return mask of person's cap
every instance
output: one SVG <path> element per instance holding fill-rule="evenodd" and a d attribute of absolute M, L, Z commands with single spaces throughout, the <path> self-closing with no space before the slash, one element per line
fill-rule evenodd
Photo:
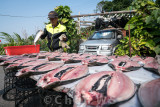
<path fill-rule="evenodd" d="M 48 18 L 54 18 L 58 17 L 58 13 L 54 11 L 50 11 L 48 15 Z"/>

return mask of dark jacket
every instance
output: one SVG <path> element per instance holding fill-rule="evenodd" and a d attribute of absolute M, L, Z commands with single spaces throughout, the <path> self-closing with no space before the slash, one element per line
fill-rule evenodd
<path fill-rule="evenodd" d="M 60 41 L 59 37 L 63 34 L 67 35 L 66 34 L 66 27 L 63 25 L 62 25 L 59 23 L 57 27 L 53 28 L 52 25 L 53 24 L 47 24 L 44 30 L 44 33 L 41 37 L 41 39 L 45 39 L 46 36 L 48 40 L 48 41 L 47 45 L 50 50 L 53 51 L 57 50 L 58 49 L 62 48 L 60 45 L 59 41 Z M 65 43 L 67 40 L 66 38 Z"/>

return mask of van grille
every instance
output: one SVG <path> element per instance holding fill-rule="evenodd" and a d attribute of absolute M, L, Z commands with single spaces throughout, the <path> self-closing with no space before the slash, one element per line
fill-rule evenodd
<path fill-rule="evenodd" d="M 97 51 L 86 51 L 83 53 L 89 53 L 90 54 L 97 55 Z"/>
<path fill-rule="evenodd" d="M 98 50 L 99 46 L 86 46 L 86 49 L 89 50 Z"/>

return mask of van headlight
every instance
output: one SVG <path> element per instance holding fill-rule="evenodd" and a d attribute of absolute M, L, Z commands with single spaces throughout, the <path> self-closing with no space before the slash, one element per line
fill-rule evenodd
<path fill-rule="evenodd" d="M 79 49 L 83 50 L 84 49 L 84 45 L 80 45 L 79 48 Z"/>
<path fill-rule="evenodd" d="M 113 47 L 110 45 L 102 45 L 101 48 L 101 50 L 109 50 Z"/>

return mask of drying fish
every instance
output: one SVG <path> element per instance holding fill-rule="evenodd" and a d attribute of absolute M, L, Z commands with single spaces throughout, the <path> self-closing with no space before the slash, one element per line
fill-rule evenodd
<path fill-rule="evenodd" d="M 46 74 L 42 77 L 41 78 L 37 83 L 37 85 L 43 88 L 49 88 L 49 89 L 59 85 L 65 84 L 69 82 L 70 83 L 87 75 L 88 71 L 88 67 L 85 65 L 79 65 L 81 66 L 73 65 L 67 65 L 62 67 L 49 72 L 49 73 Z"/>
<path fill-rule="evenodd" d="M 52 82 L 59 81 L 60 76 L 74 68 L 78 66 L 74 65 L 66 65 L 68 66 L 63 66 L 54 70 L 47 73 L 43 76 L 42 76 L 40 80 L 38 80 L 37 85 L 44 88 L 45 87 L 48 85 L 50 84 L 48 83 L 52 83 L 50 82 L 54 81 Z M 59 73 L 59 78 L 57 78 L 58 76 L 56 78 L 56 74 L 57 76 Z"/>
<path fill-rule="evenodd" d="M 56 57 L 60 57 L 62 55 L 58 52 L 53 52 L 51 55 L 47 56 L 47 59 L 50 61 L 60 61 L 62 59 Z"/>
<path fill-rule="evenodd" d="M 61 56 L 64 57 L 68 57 L 68 53 L 61 53 Z"/>
<path fill-rule="evenodd" d="M 61 61 L 61 58 L 55 57 L 57 56 L 53 57 L 54 56 L 50 57 L 51 56 L 47 57 L 48 59 L 48 61 Z"/>
<path fill-rule="evenodd" d="M 155 73 L 160 74 L 160 63 L 159 65 L 157 61 L 152 62 L 148 63 L 147 63 L 142 67 L 147 70 L 152 71 Z"/>
<path fill-rule="evenodd" d="M 22 56 L 25 56 L 23 57 L 27 56 L 29 58 L 33 58 L 37 57 L 38 53 L 31 53 L 27 54 L 22 54 Z"/>
<path fill-rule="evenodd" d="M 82 55 L 80 54 L 75 53 L 72 53 L 68 54 L 68 56 L 75 57 L 80 57 Z"/>
<path fill-rule="evenodd" d="M 0 56 L 0 62 L 1 62 L 12 59 L 12 58 L 16 58 L 18 56 Z"/>
<path fill-rule="evenodd" d="M 141 57 L 136 55 L 137 56 L 133 56 L 129 59 L 132 61 L 136 61 L 139 62 L 139 61 L 143 62 L 144 58 Z"/>
<path fill-rule="evenodd" d="M 41 36 L 44 32 L 42 30 L 38 30 L 35 37 L 34 42 L 35 46 L 36 44 L 36 43 Z"/>
<path fill-rule="evenodd" d="M 143 61 L 139 61 L 144 65 L 148 63 L 156 62 L 156 59 L 152 57 L 146 57 Z"/>
<path fill-rule="evenodd" d="M 156 55 L 156 58 L 159 64 L 160 64 L 160 55 Z"/>
<path fill-rule="evenodd" d="M 8 65 L 6 68 L 6 70 L 10 70 L 16 68 L 18 68 L 19 65 L 25 63 L 34 61 L 38 61 L 34 58 L 25 58 L 25 59 L 14 61 L 13 64 Z"/>
<path fill-rule="evenodd" d="M 0 66 L 2 66 L 6 65 L 11 64 L 19 60 L 22 60 L 26 58 L 27 57 L 14 57 L 16 58 L 12 58 L 7 60 L 0 63 Z"/>
<path fill-rule="evenodd" d="M 146 60 L 145 58 L 143 62 L 142 60 L 143 66 L 146 70 L 153 71 L 155 73 L 156 73 L 160 74 L 160 69 L 159 71 L 160 65 L 159 63 L 158 65 L 158 62 L 155 58 L 151 57 L 147 57 Z"/>
<path fill-rule="evenodd" d="M 18 77 L 22 76 L 26 76 L 37 75 L 46 73 L 52 70 L 62 66 L 65 64 L 63 63 L 42 63 L 42 64 L 34 66 L 30 66 L 19 70 L 18 71 L 16 74 L 16 76 L 20 76 Z"/>
<path fill-rule="evenodd" d="M 113 61 L 118 58 L 117 57 L 116 55 L 111 55 L 113 56 L 108 56 L 108 59 L 111 61 Z"/>
<path fill-rule="evenodd" d="M 78 63 L 82 61 L 78 58 L 78 59 L 70 57 L 62 57 L 61 60 L 62 61 L 66 64 L 71 63 Z"/>
<path fill-rule="evenodd" d="M 91 106 L 101 107 L 105 104 L 109 105 L 112 104 L 130 99 L 135 93 L 136 89 L 136 87 L 132 81 L 127 76 L 122 73 L 113 71 L 103 71 L 98 73 L 92 74 L 88 76 L 83 79 L 76 85 L 75 90 L 74 101 L 74 105 L 75 107 L 79 107 L 83 104 L 87 105 L 86 106 L 90 105 Z"/>
<path fill-rule="evenodd" d="M 110 67 L 114 70 L 116 71 L 116 67 L 118 66 L 121 61 L 119 60 L 115 60 L 111 62 L 107 65 Z"/>
<path fill-rule="evenodd" d="M 39 53 L 37 56 L 38 59 L 45 59 L 46 57 L 51 55 L 53 53 L 49 52 L 42 52 L 44 53 Z"/>
<path fill-rule="evenodd" d="M 28 59 L 29 60 L 25 59 L 27 60 L 20 60 L 14 63 L 9 65 L 4 69 L 9 70 L 16 68 L 22 63 L 29 62 L 30 61 L 34 61 L 36 59 L 32 60 Z"/>
<path fill-rule="evenodd" d="M 138 96 L 142 105 L 144 106 L 142 107 L 160 107 L 160 79 L 156 79 L 145 83 L 141 85 L 138 92 Z"/>
<path fill-rule="evenodd" d="M 108 59 L 104 58 L 92 59 L 88 58 L 90 59 L 86 59 L 82 60 L 82 64 L 87 64 L 89 66 L 100 66 L 104 65 L 108 63 Z"/>
<path fill-rule="evenodd" d="M 21 69 L 26 67 L 39 65 L 43 63 L 48 62 L 47 60 L 42 60 L 34 59 L 35 58 L 28 60 L 26 59 L 22 60 L 22 62 L 20 62 L 21 60 L 18 62 L 19 61 L 15 61 L 18 63 L 10 64 L 9 67 L 8 65 L 6 69 L 9 69 L 7 70 L 15 68 L 17 69 Z M 23 62 L 23 61 L 24 61 L 25 62 Z"/>
<path fill-rule="evenodd" d="M 138 62 L 134 61 L 128 61 L 130 60 L 127 61 L 115 60 L 111 62 L 107 65 L 109 66 L 114 70 L 118 70 L 127 71 L 131 71 L 139 69 L 141 66 Z"/>
<path fill-rule="evenodd" d="M 118 55 L 117 60 L 125 61 L 129 61 L 130 59 L 131 58 L 127 55 L 123 55 L 125 56 L 119 56 Z"/>
<path fill-rule="evenodd" d="M 107 64 L 108 63 L 108 59 L 106 58 L 100 57 L 102 58 L 97 58 L 96 62 L 103 63 L 103 64 Z"/>
<path fill-rule="evenodd" d="M 92 55 L 88 54 L 84 53 L 83 55 L 82 53 L 80 57 L 83 58 L 88 58 Z"/>
<path fill-rule="evenodd" d="M 19 64 L 18 67 L 18 68 L 22 68 L 32 66 L 36 66 L 41 64 L 46 63 L 49 61 L 47 60 L 40 60 L 36 59 L 38 60 L 33 60 Z"/>

